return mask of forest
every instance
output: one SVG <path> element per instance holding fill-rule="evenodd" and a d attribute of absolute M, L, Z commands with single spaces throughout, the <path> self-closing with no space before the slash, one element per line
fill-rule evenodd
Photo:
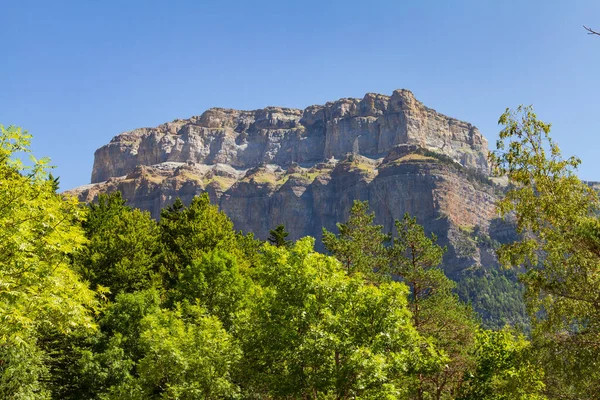
<path fill-rule="evenodd" d="M 564 158 L 550 135 L 550 125 L 539 120 L 530 107 L 520 107 L 502 114 L 500 140 L 490 158 L 497 176 L 507 176 L 510 183 L 504 198 L 497 205 L 499 213 L 517 225 L 518 239 L 497 249 L 504 269 L 484 279 L 470 282 L 473 291 L 503 293 L 510 285 L 505 276 L 515 277 L 522 285 L 528 327 L 484 325 L 471 304 L 463 302 L 452 281 L 444 274 L 442 259 L 445 249 L 409 215 L 395 222 L 393 236 L 383 232 L 366 202 L 355 202 L 348 219 L 338 224 L 338 233 L 324 230 L 321 238 L 306 237 L 292 243 L 284 226 L 273 227 L 269 241 L 259 241 L 250 233 L 237 232 L 229 218 L 201 194 L 187 207 L 179 200 L 163 210 L 157 222 L 148 213 L 128 207 L 119 192 L 100 196 L 97 202 L 86 205 L 58 193 L 58 181 L 50 174 L 49 159 L 37 159 L 30 153 L 31 136 L 19 127 L 2 127 L 0 139 L 0 398 L 5 399 L 540 399 L 594 399 L 600 392 L 600 224 L 597 193 L 577 177 L 578 158 Z M 313 250 L 317 240 L 323 241 L 326 255 Z M 476 308 L 486 308 L 484 300 Z"/>

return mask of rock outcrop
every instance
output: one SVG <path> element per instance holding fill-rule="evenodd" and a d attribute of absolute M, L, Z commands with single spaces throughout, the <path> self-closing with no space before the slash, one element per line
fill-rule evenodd
<path fill-rule="evenodd" d="M 446 255 L 446 271 L 452 276 L 469 267 L 495 261 L 488 241 L 479 239 L 485 237 L 501 240 L 507 229 L 495 219 L 495 203 L 500 188 L 488 178 L 487 141 L 473 125 L 440 114 L 418 102 L 409 90 L 397 90 L 390 96 L 369 93 L 361 99 L 343 99 L 320 106 L 311 106 L 303 110 L 275 107 L 249 111 L 213 108 L 196 117 L 123 133 L 96 151 L 91 184 L 70 191 L 82 201 L 93 201 L 99 193 L 120 190 L 131 205 L 150 211 L 153 217 L 159 218 L 160 209 L 170 204 L 178 197 L 188 204 L 194 196 L 204 192 L 229 215 L 237 229 L 254 232 L 257 237 L 265 239 L 270 229 L 283 223 L 295 239 L 307 235 L 320 237 L 322 227 L 335 231 L 335 222 L 344 221 L 354 200 L 368 200 L 380 224 L 392 232 L 394 219 L 400 219 L 405 212 L 415 215 L 428 231 L 434 232 L 449 249 Z"/>

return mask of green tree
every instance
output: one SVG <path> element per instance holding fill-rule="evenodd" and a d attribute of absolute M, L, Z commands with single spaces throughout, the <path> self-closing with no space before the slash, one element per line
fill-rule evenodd
<path fill-rule="evenodd" d="M 452 291 L 456 284 L 446 276 L 440 266 L 445 249 L 436 244 L 436 236 L 427 237 L 422 226 L 415 219 L 406 214 L 402 220 L 395 223 L 398 234 L 390 249 L 390 272 L 392 276 L 401 278 L 409 287 L 409 306 L 412 313 L 413 324 L 419 333 L 428 338 L 432 339 L 435 346 L 449 357 L 447 364 L 439 371 L 429 374 L 419 374 L 419 383 L 414 392 L 414 398 L 419 399 L 431 398 L 436 399 L 448 399 L 455 398 L 464 380 L 465 374 L 472 368 L 473 361 L 468 352 L 473 344 L 473 337 L 478 325 L 470 308 L 459 301 L 458 297 Z"/>
<path fill-rule="evenodd" d="M 542 370 L 531 353 L 531 344 L 523 336 L 506 329 L 495 331 L 481 329 L 475 337 L 475 345 L 473 351 L 476 361 L 476 368 L 461 390 L 460 400 L 539 400 L 547 398 L 542 395 L 544 387 Z"/>
<path fill-rule="evenodd" d="M 323 228 L 323 243 L 328 251 L 341 262 L 348 274 L 359 272 L 372 279 L 379 275 L 374 275 L 373 272 L 387 268 L 386 244 L 390 239 L 390 235 L 382 233 L 382 226 L 373 224 L 376 214 L 368 212 L 368 201 L 363 202 L 355 200 L 351 209 L 349 218 L 346 223 L 338 223 L 337 226 L 340 233 L 337 236 Z"/>
<path fill-rule="evenodd" d="M 539 120 L 531 108 L 521 106 L 515 111 L 507 110 L 498 120 L 503 127 L 492 159 L 496 174 L 508 176 L 510 186 L 505 198 L 499 202 L 498 209 L 502 215 L 515 218 L 521 239 L 502 247 L 498 255 L 504 265 L 522 268 L 524 272 L 520 277 L 526 288 L 526 298 L 532 320 L 534 345 L 538 348 L 545 371 L 546 391 L 551 398 L 596 398 L 600 389 L 600 351 L 600 273 L 600 221 L 598 216 L 599 204 L 597 194 L 576 176 L 575 171 L 581 161 L 576 158 L 563 159 L 559 147 L 550 137 L 550 125 Z"/>
<path fill-rule="evenodd" d="M 176 301 L 184 301 L 201 304 L 210 314 L 218 317 L 225 327 L 229 328 L 235 315 L 242 307 L 246 299 L 249 288 L 249 281 L 241 274 L 237 258 L 222 250 L 216 249 L 202 255 L 199 259 L 195 260 L 183 270 L 178 281 L 169 296 Z"/>
<path fill-rule="evenodd" d="M 151 287 L 160 283 L 157 266 L 157 257 L 160 247 L 160 233 L 156 222 L 151 219 L 149 213 L 127 207 L 119 191 L 111 194 L 100 194 L 96 203 L 92 203 L 88 206 L 89 212 L 82 226 L 89 241 L 77 254 L 75 258 L 75 266 L 81 273 L 83 277 L 91 283 L 93 288 L 99 285 L 109 288 L 113 296 L 119 293 L 131 292 Z"/>
<path fill-rule="evenodd" d="M 237 346 L 216 317 L 208 316 L 199 307 L 187 307 L 183 310 L 161 310 L 149 315 L 142 320 L 141 344 L 145 353 L 138 366 L 139 376 L 138 382 L 145 399 L 225 399 L 236 398 L 239 390 L 231 378 L 231 371 L 241 355 Z M 118 398 L 124 400 L 126 392 L 120 391 Z"/>
<path fill-rule="evenodd" d="M 443 360 L 429 344 L 421 339 L 412 326 L 406 298 L 406 285 L 396 282 L 389 282 L 377 286 L 366 283 L 360 272 L 348 277 L 337 260 L 313 251 L 314 238 L 303 238 L 290 249 L 265 245 L 255 275 L 258 287 L 249 308 L 240 321 L 236 330 L 244 355 L 240 368 L 239 376 L 246 398 L 286 398 L 337 399 L 364 398 L 368 399 L 407 398 L 407 388 L 414 382 L 415 371 L 435 370 Z"/>
<path fill-rule="evenodd" d="M 145 349 L 141 342 L 141 335 L 143 330 L 142 321 L 146 316 L 158 312 L 161 304 L 159 294 L 155 288 L 131 293 L 124 293 L 118 294 L 113 302 L 108 303 L 98 319 L 99 331 L 83 340 L 71 343 L 73 356 L 63 372 L 65 383 L 62 391 L 55 394 L 57 398 L 74 400 L 81 399 L 136 398 L 136 392 L 141 398 L 142 392 L 138 380 L 138 363 L 145 355 Z"/>
<path fill-rule="evenodd" d="M 48 180 L 51 184 L 52 188 L 54 192 L 58 192 L 58 191 L 60 187 L 60 181 L 59 177 L 54 177 L 52 173 L 49 173 L 48 176 Z"/>
<path fill-rule="evenodd" d="M 63 198 L 56 193 L 47 173 L 47 159 L 36 160 L 31 154 L 29 148 L 31 136 L 19 128 L 0 126 L 0 397 L 7 399 L 29 399 L 48 398 L 52 387 L 53 378 L 51 374 L 56 357 L 51 348 L 43 343 L 45 334 L 49 332 L 64 341 L 76 331 L 84 330 L 93 331 L 94 325 L 91 312 L 96 306 L 95 296 L 70 268 L 69 257 L 86 242 L 78 221 L 83 215 L 75 200 Z M 25 166 L 15 155 L 29 153 L 31 161 L 29 166 Z"/>
<path fill-rule="evenodd" d="M 184 206 L 181 200 L 177 199 L 174 204 L 162 210 L 160 223 L 161 239 L 163 246 L 162 262 L 167 278 L 168 285 L 174 285 L 180 274 L 195 259 L 201 258 L 202 254 L 217 248 L 223 249 L 235 255 L 241 252 L 238 245 L 238 237 L 233 229 L 233 222 L 216 206 L 210 204 L 208 194 L 204 193 L 194 198 L 188 207 Z"/>
<path fill-rule="evenodd" d="M 268 241 L 272 244 L 279 247 L 283 246 L 288 248 L 291 244 L 291 240 L 286 240 L 290 233 L 286 231 L 284 225 L 279 225 L 273 230 L 269 230 L 269 236 Z"/>
<path fill-rule="evenodd" d="M 524 288 L 522 283 L 518 281 L 517 271 L 504 269 L 483 267 L 473 270 L 463 272 L 457 284 L 456 291 L 462 301 L 470 303 L 475 311 L 482 316 L 484 326 L 488 328 L 498 330 L 508 325 L 529 332 L 530 328 L 530 323 L 524 300 Z"/>

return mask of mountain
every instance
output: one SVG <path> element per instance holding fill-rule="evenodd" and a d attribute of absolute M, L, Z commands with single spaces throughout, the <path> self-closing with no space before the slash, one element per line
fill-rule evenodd
<path fill-rule="evenodd" d="M 483 312 L 484 303 L 509 302 L 507 314 L 524 313 L 519 293 L 491 294 L 498 299 L 478 298 L 483 279 L 486 286 L 506 287 L 504 272 L 498 273 L 494 247 L 514 236 L 514 229 L 496 217 L 495 203 L 503 191 L 503 182 L 489 177 L 487 141 L 474 125 L 441 114 L 425 106 L 408 90 L 395 90 L 392 95 L 366 94 L 362 99 L 346 98 L 302 110 L 277 107 L 248 111 L 218 108 L 209 109 L 201 115 L 164 124 L 154 128 L 142 128 L 120 134 L 96 151 L 91 183 L 68 192 L 85 202 L 91 202 L 101 193 L 119 190 L 130 205 L 149 211 L 157 219 L 162 208 L 170 204 L 178 197 L 188 204 L 194 196 L 204 192 L 232 219 L 236 228 L 265 239 L 274 227 L 283 223 L 293 240 L 308 235 L 320 238 L 323 227 L 337 233 L 336 222 L 345 221 L 354 200 L 368 200 L 379 224 L 391 232 L 394 221 L 407 212 L 416 216 L 425 229 L 436 234 L 440 243 L 448 247 L 443 264 L 446 273 L 456 281 L 466 280 L 476 293 L 462 294 Z"/>
<path fill-rule="evenodd" d="M 366 94 L 362 99 L 346 98 L 302 110 L 274 107 L 251 111 L 213 108 L 198 116 L 163 124 L 155 128 L 142 128 L 120 134 L 96 151 L 91 183 L 69 191 L 83 201 L 92 201 L 99 193 L 120 190 L 131 205 L 148 211 L 158 219 L 161 209 L 179 197 L 186 203 L 203 191 L 231 217 L 237 229 L 254 232 L 257 237 L 266 238 L 270 229 L 283 223 L 295 239 L 308 235 L 320 237 L 322 226 L 333 231 L 337 222 L 346 220 L 353 199 L 367 200 L 385 229 L 391 231 L 394 219 L 399 219 L 406 212 L 417 216 L 420 222 L 450 248 L 446 256 L 447 272 L 452 276 L 469 267 L 493 262 L 493 255 L 480 237 L 502 240 L 508 229 L 495 219 L 494 205 L 501 187 L 488 178 L 487 141 L 473 125 L 446 116 L 426 107 L 408 90 L 395 90 L 392 95 Z"/>

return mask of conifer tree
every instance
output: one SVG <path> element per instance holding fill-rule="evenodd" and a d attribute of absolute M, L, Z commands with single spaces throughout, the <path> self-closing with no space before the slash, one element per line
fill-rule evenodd
<path fill-rule="evenodd" d="M 92 203 L 88 206 L 89 212 L 86 220 L 82 224 L 88 240 L 87 245 L 75 256 L 75 266 L 85 279 L 89 281 L 95 289 L 98 285 L 109 288 L 112 299 L 117 293 L 129 292 L 146 289 L 161 282 L 158 275 L 157 258 L 160 247 L 160 238 L 157 224 L 148 213 L 126 206 L 120 192 L 115 192 L 111 194 L 100 194 L 96 203 Z"/>
<path fill-rule="evenodd" d="M 272 244 L 278 247 L 288 247 L 291 245 L 291 241 L 286 239 L 290 233 L 285 230 L 285 226 L 281 224 L 277 226 L 274 230 L 269 230 L 269 236 L 268 241 Z"/>
<path fill-rule="evenodd" d="M 328 251 L 341 262 L 347 274 L 351 275 L 356 272 L 360 272 L 370 279 L 376 279 L 383 274 L 375 275 L 374 272 L 386 269 L 388 263 L 385 245 L 390 241 L 390 235 L 382 233 L 383 226 L 374 224 L 375 214 L 368 212 L 368 202 L 355 200 L 351 209 L 349 218 L 347 222 L 337 224 L 339 235 L 330 232 L 323 228 L 323 243 Z"/>
<path fill-rule="evenodd" d="M 420 400 L 427 398 L 439 399 L 453 398 L 458 394 L 467 372 L 472 368 L 473 360 L 468 353 L 473 344 L 473 337 L 477 327 L 477 323 L 469 307 L 461 303 L 452 290 L 455 286 L 454 282 L 448 278 L 440 267 L 445 249 L 436 243 L 437 237 L 433 234 L 429 238 L 424 232 L 424 228 L 416 222 L 416 218 L 405 214 L 403 220 L 394 222 L 398 233 L 390 249 L 390 272 L 392 276 L 401 278 L 409 287 L 409 306 L 412 312 L 413 324 L 419 333 L 426 337 L 431 338 L 435 346 L 449 357 L 448 363 L 439 371 L 429 374 L 420 374 L 418 384 L 414 390 L 414 398 Z"/>
<path fill-rule="evenodd" d="M 181 272 L 196 259 L 201 258 L 203 254 L 217 248 L 220 248 L 235 254 L 240 251 L 237 245 L 238 238 L 233 228 L 233 222 L 215 205 L 211 205 L 207 192 L 203 194 L 194 198 L 189 206 L 185 207 L 181 200 L 177 199 L 174 204 L 162 210 L 160 222 L 161 240 L 163 247 L 161 262 L 166 275 L 167 285 L 175 284 Z"/>

